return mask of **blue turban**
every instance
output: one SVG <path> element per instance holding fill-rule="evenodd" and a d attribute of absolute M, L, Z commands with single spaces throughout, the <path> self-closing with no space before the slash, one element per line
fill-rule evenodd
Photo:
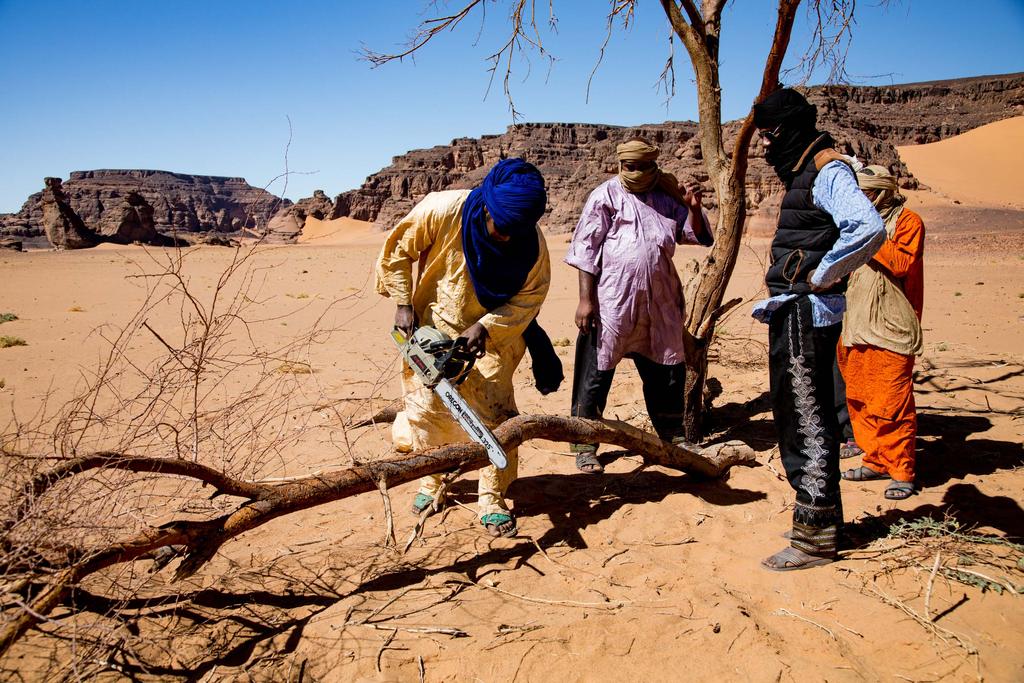
<path fill-rule="evenodd" d="M 546 194 L 543 178 L 537 168 L 519 158 L 501 160 L 491 169 L 481 185 L 470 192 L 463 207 L 462 218 L 463 249 L 470 277 L 479 301 L 488 311 L 501 306 L 520 291 L 538 258 L 540 248 L 535 226 L 545 210 Z M 510 238 L 507 242 L 496 242 L 488 236 L 484 207 L 493 220 L 498 231 Z"/>

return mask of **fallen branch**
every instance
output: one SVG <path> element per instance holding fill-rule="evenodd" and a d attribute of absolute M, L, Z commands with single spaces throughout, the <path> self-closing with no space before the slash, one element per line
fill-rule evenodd
<path fill-rule="evenodd" d="M 390 498 L 388 491 L 386 479 L 382 478 L 378 482 L 378 486 L 382 499 L 385 515 L 385 535 L 384 542 L 386 547 L 393 548 L 398 544 L 395 535 L 392 508 Z"/>
<path fill-rule="evenodd" d="M 45 588 L 0 630 L 0 655 L 4 654 L 17 639 L 64 600 L 69 590 L 86 576 L 116 564 L 134 560 L 165 546 L 182 545 L 186 551 L 174 577 L 176 581 L 190 576 L 203 566 L 227 540 L 284 515 L 378 489 L 382 479 L 393 487 L 433 473 L 476 470 L 489 464 L 482 446 L 470 443 L 458 443 L 274 484 L 238 481 L 213 469 L 190 461 L 103 453 L 76 458 L 34 478 L 24 496 L 30 500 L 38 497 L 57 481 L 92 470 L 114 469 L 191 477 L 214 485 L 219 491 L 249 499 L 227 514 L 207 521 L 175 521 L 160 527 L 150 527 L 134 536 L 91 553 L 50 575 Z M 643 456 L 645 462 L 709 478 L 721 476 L 733 466 L 754 464 L 754 452 L 742 442 L 727 442 L 702 449 L 688 444 L 674 445 L 625 423 L 545 415 L 523 415 L 511 418 L 493 431 L 506 451 L 535 438 L 574 443 L 610 443 Z M 588 606 L 609 608 L 605 603 L 595 603 Z"/>

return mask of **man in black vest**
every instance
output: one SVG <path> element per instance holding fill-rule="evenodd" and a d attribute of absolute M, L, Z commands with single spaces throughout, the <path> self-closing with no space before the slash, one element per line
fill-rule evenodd
<path fill-rule="evenodd" d="M 781 571 L 802 569 L 829 563 L 836 559 L 839 530 L 843 520 L 839 484 L 839 451 L 841 435 L 834 408 L 833 367 L 845 304 L 845 280 L 852 271 L 868 262 L 884 241 L 886 233 L 880 216 L 859 188 L 849 160 L 834 150 L 831 136 L 816 129 L 816 108 L 794 89 L 780 89 L 754 107 L 754 120 L 765 150 L 765 158 L 786 186 L 777 229 L 771 248 L 771 261 L 765 280 L 771 297 L 754 305 L 753 317 L 769 324 L 770 395 L 782 462 L 796 495 L 790 546 L 762 561 L 764 568 Z"/>

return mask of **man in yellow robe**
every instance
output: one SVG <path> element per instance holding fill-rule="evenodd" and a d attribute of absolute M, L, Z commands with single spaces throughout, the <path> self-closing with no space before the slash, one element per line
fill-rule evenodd
<path fill-rule="evenodd" d="M 430 193 L 394 227 L 383 248 L 377 264 L 377 291 L 397 303 L 395 326 L 409 334 L 417 325 L 432 326 L 453 338 L 462 337 L 479 358 L 458 391 L 487 425 L 492 428 L 517 414 L 512 378 L 525 350 L 523 332 L 538 314 L 550 285 L 550 264 L 546 245 L 537 223 L 545 208 L 546 196 L 542 177 L 536 168 L 520 159 L 504 159 L 494 166 L 479 188 Z M 397 450 L 417 450 L 469 440 L 436 395 L 405 368 L 402 378 L 405 407 L 393 426 L 393 440 Z M 518 529 L 504 497 L 507 487 L 517 477 L 518 459 L 516 450 L 511 450 L 505 470 L 489 466 L 481 470 L 478 491 L 481 522 L 494 536 L 513 536 Z M 440 474 L 424 477 L 413 504 L 414 513 L 444 505 Z M 419 274 L 414 286 L 412 264 L 419 263 Z"/>

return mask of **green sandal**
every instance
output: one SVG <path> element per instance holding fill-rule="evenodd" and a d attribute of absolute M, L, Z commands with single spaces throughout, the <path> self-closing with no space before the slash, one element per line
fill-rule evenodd
<path fill-rule="evenodd" d="M 430 495 L 418 492 L 415 496 L 411 506 L 411 510 L 414 515 L 418 516 L 428 509 L 433 511 L 429 514 L 433 514 L 443 508 L 444 504 L 439 505 L 436 511 L 434 508 L 434 498 Z"/>
<path fill-rule="evenodd" d="M 495 537 L 503 537 L 510 538 L 516 536 L 518 531 L 515 519 L 510 513 L 492 513 L 481 516 L 481 522 L 491 535 Z"/>

